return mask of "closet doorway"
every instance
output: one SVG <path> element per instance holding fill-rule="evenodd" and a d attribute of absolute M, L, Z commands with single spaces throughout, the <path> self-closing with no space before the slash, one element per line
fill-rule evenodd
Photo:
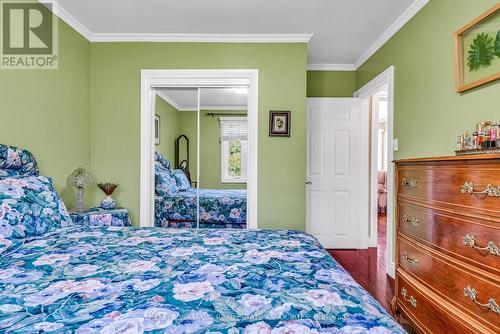
<path fill-rule="evenodd" d="M 141 226 L 178 227 L 257 228 L 257 180 L 258 70 L 142 70 L 141 78 Z"/>

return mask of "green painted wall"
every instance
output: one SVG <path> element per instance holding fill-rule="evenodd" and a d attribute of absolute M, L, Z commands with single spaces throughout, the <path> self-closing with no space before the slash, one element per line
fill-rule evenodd
<path fill-rule="evenodd" d="M 354 92 L 356 91 L 356 73 L 353 71 L 307 71 L 307 97 L 352 97 Z"/>
<path fill-rule="evenodd" d="M 177 138 L 181 133 L 180 123 L 181 123 L 180 115 L 179 111 L 159 96 L 157 96 L 155 103 L 155 114 L 160 116 L 160 144 L 156 146 L 156 150 L 160 152 L 173 163 L 175 162 L 175 142 Z"/>
<path fill-rule="evenodd" d="M 25 148 L 31 151 L 37 159 L 42 174 L 52 177 L 56 187 L 69 209 L 75 205 L 75 191 L 66 186 L 66 177 L 81 163 L 86 169 L 90 167 L 90 53 L 90 43 L 59 19 L 59 68 L 55 70 L 0 70 L 0 121 L 2 125 L 0 133 L 0 142 Z"/>
<path fill-rule="evenodd" d="M 203 68 L 259 68 L 259 177 L 258 222 L 260 227 L 275 227 L 305 230 L 305 189 L 306 121 L 305 114 L 307 45 L 303 44 L 257 44 L 179 43 L 96 43 L 91 45 L 91 91 L 92 169 L 96 177 L 120 183 L 116 197 L 119 204 L 129 208 L 134 224 L 138 224 L 139 209 L 140 143 L 140 69 Z M 268 112 L 272 109 L 292 110 L 292 134 L 290 138 L 268 138 Z"/>
<path fill-rule="evenodd" d="M 460 6 L 453 0 L 432 0 L 421 11 L 363 65 L 356 72 L 356 87 L 361 87 L 392 64 L 395 68 L 394 134 L 399 140 L 399 151 L 394 153 L 396 158 L 418 157 L 454 154 L 456 136 L 467 130 L 472 130 L 476 122 L 484 120 L 500 119 L 500 81 L 460 94 L 455 93 L 454 50 L 453 33 L 474 18 L 478 16 L 498 2 L 497 0 L 460 1 Z"/>
<path fill-rule="evenodd" d="M 185 111 L 180 113 L 180 134 L 183 134 L 187 136 L 189 140 L 189 168 L 191 176 L 191 181 L 198 181 L 197 172 L 197 112 Z M 183 140 L 183 145 L 180 149 L 180 161 L 187 159 L 186 148 Z"/>

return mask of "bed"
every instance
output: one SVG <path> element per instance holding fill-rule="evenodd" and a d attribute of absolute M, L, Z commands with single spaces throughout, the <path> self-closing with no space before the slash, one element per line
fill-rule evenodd
<path fill-rule="evenodd" d="M 247 227 L 247 190 L 231 189 L 200 189 L 192 188 L 189 181 L 180 179 L 185 177 L 181 170 L 172 170 L 170 162 L 163 157 L 160 153 L 156 151 L 155 158 L 155 226 L 160 227 L 177 227 L 190 228 L 197 227 L 197 218 L 198 214 L 197 203 L 197 194 L 199 198 L 199 227 L 206 228 L 234 228 L 243 229 Z"/>
<path fill-rule="evenodd" d="M 199 194 L 199 204 L 200 208 L 199 217 L 199 227 L 206 228 L 246 228 L 246 223 L 247 199 L 246 190 L 228 190 L 194 189 L 192 188 L 187 190 L 179 191 L 169 196 L 164 197 L 160 196 L 156 196 L 155 201 L 155 225 L 161 227 L 186 227 L 184 228 L 196 227 L 197 207 L 196 195 Z"/>
<path fill-rule="evenodd" d="M 36 330 L 85 333 L 193 333 L 204 331 L 238 333 L 309 333 L 404 333 L 382 307 L 341 268 L 313 237 L 300 232 L 280 230 L 180 229 L 110 227 L 83 227 L 68 228 L 22 241 L 22 245 L 3 253 L 0 268 L 0 332 L 32 333 Z"/>
<path fill-rule="evenodd" d="M 69 218 L 64 205 L 47 177 L 20 173 L 0 178 L 0 333 L 75 333 L 79 334 L 144 333 L 356 333 L 379 334 L 404 332 L 379 304 L 345 272 L 312 236 L 301 232 L 284 230 L 198 229 L 178 229 L 75 225 Z M 0 168 L 3 160 L 0 146 Z M 17 159 L 13 165 L 22 164 Z"/>

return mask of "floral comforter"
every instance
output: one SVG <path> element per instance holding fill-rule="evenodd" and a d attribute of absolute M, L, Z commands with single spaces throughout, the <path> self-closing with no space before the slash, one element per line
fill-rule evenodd
<path fill-rule="evenodd" d="M 367 292 L 362 289 L 328 254 L 313 237 L 299 232 L 281 230 L 177 229 L 112 227 L 71 227 L 39 237 L 26 239 L 23 245 L 6 251 L 1 256 L 0 269 L 0 332 L 5 333 L 186 333 L 216 332 L 231 333 L 404 333 L 400 327 Z"/>
<path fill-rule="evenodd" d="M 232 190 L 196 189 L 190 188 L 190 189 L 177 192 L 167 197 L 156 196 L 155 205 L 155 226 L 162 227 L 196 227 L 197 207 L 197 194 L 199 194 L 200 216 L 200 227 L 205 228 L 223 227 L 238 228 L 246 228 L 247 204 L 247 197 L 246 190 Z"/>

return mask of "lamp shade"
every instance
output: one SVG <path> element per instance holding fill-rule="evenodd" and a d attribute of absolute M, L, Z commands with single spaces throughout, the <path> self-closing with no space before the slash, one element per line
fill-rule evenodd
<path fill-rule="evenodd" d="M 92 176 L 81 166 L 80 166 L 72 172 L 67 179 L 67 185 L 70 186 L 78 188 L 85 188 L 85 186 L 90 185 L 94 183 L 94 180 Z"/>

